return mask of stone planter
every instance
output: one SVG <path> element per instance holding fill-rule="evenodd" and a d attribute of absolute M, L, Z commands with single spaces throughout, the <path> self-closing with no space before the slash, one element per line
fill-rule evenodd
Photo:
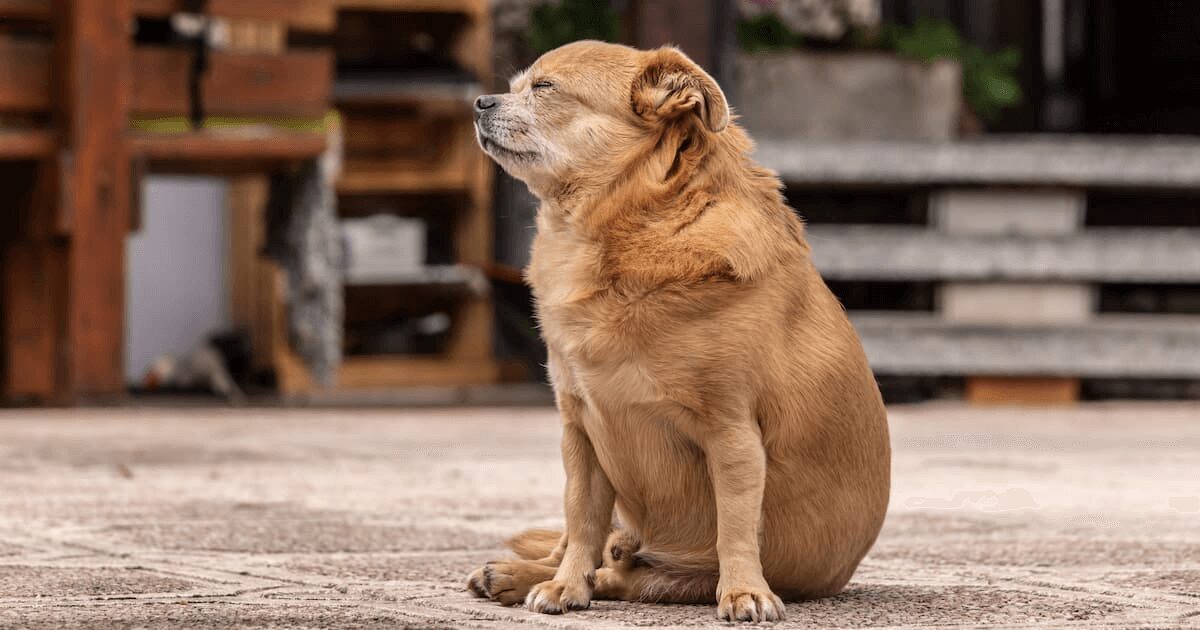
<path fill-rule="evenodd" d="M 787 51 L 738 55 L 736 70 L 736 108 L 743 124 L 755 138 L 786 140 L 879 140 L 948 141 L 955 138 L 963 108 L 960 65 L 955 61 L 943 60 L 926 63 L 885 53 L 866 52 L 844 53 Z"/>

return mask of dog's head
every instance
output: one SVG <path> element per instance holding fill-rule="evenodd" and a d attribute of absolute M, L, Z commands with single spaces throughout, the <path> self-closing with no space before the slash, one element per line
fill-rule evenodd
<path fill-rule="evenodd" d="M 602 184 L 621 175 L 647 146 L 653 149 L 668 129 L 680 129 L 683 133 L 719 133 L 730 124 L 730 112 L 724 95 L 714 79 L 675 47 L 642 51 L 624 46 L 583 40 L 543 54 L 532 66 L 512 79 L 509 93 L 480 96 L 475 102 L 475 130 L 481 148 L 513 176 L 526 182 L 538 196 L 562 187 L 563 182 L 590 182 Z"/>

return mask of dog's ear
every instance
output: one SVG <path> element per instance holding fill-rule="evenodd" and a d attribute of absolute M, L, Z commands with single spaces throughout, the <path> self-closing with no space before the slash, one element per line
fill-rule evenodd
<path fill-rule="evenodd" d="M 730 123 L 730 114 L 725 96 L 715 80 L 698 65 L 676 48 L 664 47 L 650 52 L 646 66 L 634 81 L 632 88 L 631 99 L 634 112 L 644 119 L 654 122 L 670 120 L 683 115 L 696 114 L 709 130 L 719 133 Z"/>

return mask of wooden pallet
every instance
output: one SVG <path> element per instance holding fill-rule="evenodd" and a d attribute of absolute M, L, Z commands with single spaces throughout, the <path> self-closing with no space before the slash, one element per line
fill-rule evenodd
<path fill-rule="evenodd" d="M 155 169 L 185 172 L 272 171 L 319 155 L 325 148 L 324 134 L 260 129 L 253 134 L 209 131 L 180 133 L 129 132 L 131 119 L 186 115 L 186 79 L 190 53 L 180 49 L 135 45 L 129 27 L 136 16 L 164 17 L 184 6 L 179 0 L 0 0 L 0 116 L 7 128 L 0 132 L 0 161 L 25 177 L 4 182 L 14 203 L 0 238 L 0 255 L 5 267 L 0 328 L 0 398 L 65 402 L 120 396 L 124 391 L 124 249 L 128 231 L 137 224 L 136 177 Z M 202 87 L 209 113 L 237 117 L 322 117 L 329 109 L 332 91 L 332 52 L 320 48 L 216 51 Z M 323 31 L 333 27 L 333 0 L 212 0 L 207 7 L 215 17 L 280 22 L 289 30 Z M 275 27 L 274 41 L 286 40 Z"/>
<path fill-rule="evenodd" d="M 452 240 L 457 264 L 479 269 L 489 266 L 491 258 L 491 167 L 474 143 L 470 100 L 478 89 L 461 83 L 432 85 L 400 78 L 374 81 L 351 77 L 336 81 L 335 100 L 339 107 L 344 133 L 344 168 L 337 190 L 344 201 L 405 196 L 440 195 L 465 200 L 456 211 Z M 252 332 L 256 366 L 274 372 L 279 390 L 285 397 L 306 397 L 323 389 L 288 345 L 283 305 L 286 279 L 273 263 L 259 257 L 261 215 L 265 197 L 265 182 L 245 179 L 231 189 L 235 323 Z M 453 326 L 445 352 L 436 356 L 396 355 L 347 357 L 337 375 L 335 390 L 346 391 L 418 386 L 461 386 L 497 382 L 503 367 L 492 356 L 493 315 L 490 295 L 461 291 L 452 314 Z M 441 2 L 338 0 L 338 6 L 354 30 L 371 27 L 374 20 L 356 19 L 362 13 L 458 13 L 462 19 L 452 55 L 482 81 L 490 74 L 489 47 L 472 43 L 486 42 L 489 29 L 487 3 L 481 0 Z M 384 289 L 392 296 L 391 302 L 420 299 L 431 287 L 399 280 Z M 362 300 L 347 301 L 347 309 L 362 308 Z"/>

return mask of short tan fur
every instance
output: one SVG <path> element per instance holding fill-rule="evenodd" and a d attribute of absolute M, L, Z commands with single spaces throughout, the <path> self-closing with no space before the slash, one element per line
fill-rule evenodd
<path fill-rule="evenodd" d="M 584 608 L 594 599 L 716 603 L 722 619 L 759 621 L 783 618 L 782 601 L 830 596 L 842 590 L 880 531 L 889 498 L 890 450 L 885 409 L 855 331 L 813 266 L 802 223 L 782 199 L 778 176 L 752 161 L 752 142 L 736 122 L 716 81 L 678 50 L 670 47 L 647 51 L 596 42 L 578 42 L 547 53 L 477 111 L 477 135 L 486 152 L 539 196 L 538 230 L 526 276 L 532 287 L 563 427 L 566 531 L 522 533 L 510 543 L 521 558 L 491 563 L 472 574 L 467 585 L 478 595 L 548 613 Z"/>

